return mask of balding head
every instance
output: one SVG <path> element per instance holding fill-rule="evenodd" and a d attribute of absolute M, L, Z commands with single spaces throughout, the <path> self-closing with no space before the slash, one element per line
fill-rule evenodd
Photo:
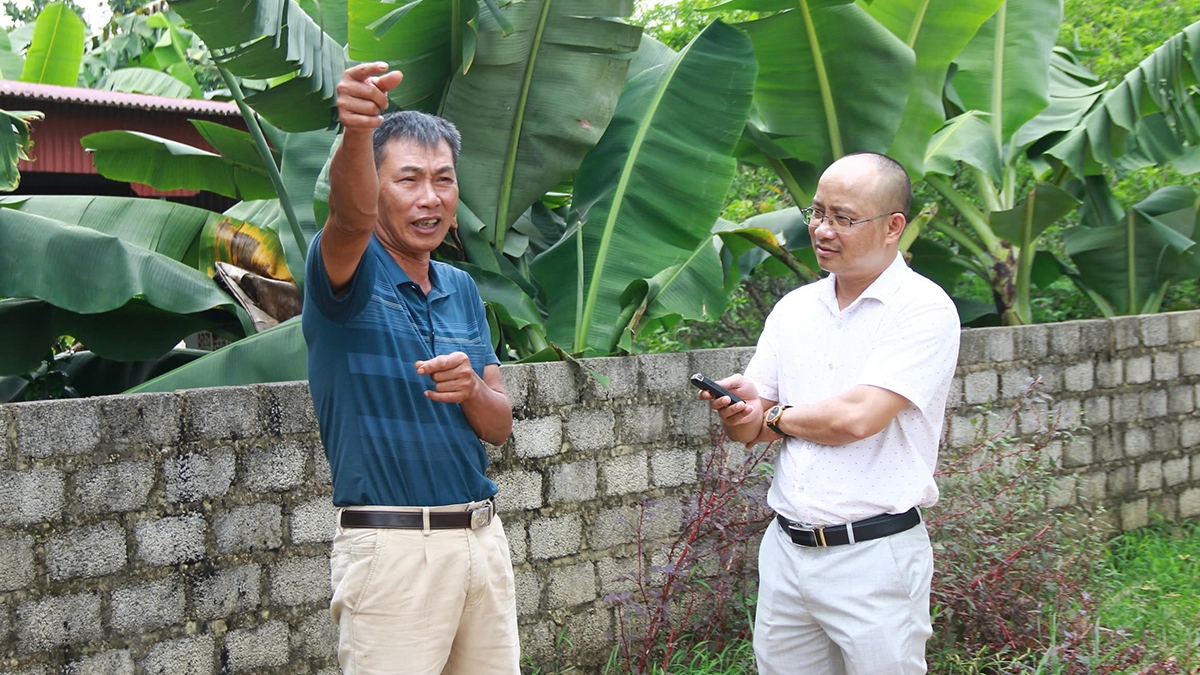
<path fill-rule="evenodd" d="M 862 186 L 865 191 L 864 197 L 872 201 L 880 213 L 900 213 L 908 220 L 910 214 L 912 191 L 911 182 L 905 170 L 898 162 L 883 154 L 870 152 L 861 152 L 847 155 L 833 163 L 827 170 L 849 168 L 864 170 L 861 175 L 866 184 Z"/>

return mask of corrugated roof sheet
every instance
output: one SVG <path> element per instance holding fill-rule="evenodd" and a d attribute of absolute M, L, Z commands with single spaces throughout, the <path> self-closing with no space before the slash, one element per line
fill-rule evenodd
<path fill-rule="evenodd" d="M 171 98 L 84 88 L 28 83 L 10 80 L 0 80 L 0 95 L 89 105 L 198 114 L 240 116 L 238 106 L 231 102 Z"/>

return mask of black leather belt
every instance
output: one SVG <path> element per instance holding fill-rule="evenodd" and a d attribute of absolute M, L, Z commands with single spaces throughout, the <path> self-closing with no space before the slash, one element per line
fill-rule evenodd
<path fill-rule="evenodd" d="M 340 518 L 341 527 L 348 528 L 416 529 L 421 530 L 425 529 L 424 514 L 418 511 L 406 511 L 342 510 Z M 455 529 L 476 529 L 489 525 L 494 514 L 494 503 L 490 500 L 483 505 L 471 511 L 453 512 L 438 511 L 428 513 L 428 527 L 432 530 Z"/>
<path fill-rule="evenodd" d="M 846 525 L 828 526 L 809 528 L 789 520 L 778 513 L 776 517 L 781 527 L 797 545 L 811 547 L 821 547 L 836 546 L 871 540 L 899 533 L 912 528 L 921 522 L 921 516 L 917 506 L 901 514 L 884 514 Z"/>

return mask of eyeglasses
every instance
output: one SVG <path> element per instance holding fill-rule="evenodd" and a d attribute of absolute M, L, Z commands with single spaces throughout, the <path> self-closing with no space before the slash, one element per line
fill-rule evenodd
<path fill-rule="evenodd" d="M 800 210 L 800 212 L 806 225 L 819 225 L 821 221 L 826 222 L 836 233 L 849 233 L 855 225 L 885 218 L 895 214 L 896 212 L 884 214 L 870 218 L 854 220 L 844 215 L 833 215 L 811 206 Z"/>

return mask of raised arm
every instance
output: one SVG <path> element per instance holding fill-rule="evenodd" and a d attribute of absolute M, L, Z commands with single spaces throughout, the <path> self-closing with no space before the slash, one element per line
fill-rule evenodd
<path fill-rule="evenodd" d="M 347 69 L 337 87 L 339 119 L 344 127 L 343 135 L 330 167 L 330 214 L 320 239 L 322 256 L 333 293 L 338 294 L 349 284 L 367 247 L 377 222 L 379 185 L 374 157 L 373 132 L 383 122 L 382 113 L 388 106 L 387 93 L 399 85 L 403 75 L 398 71 L 387 72 L 387 63 L 375 62 L 361 64 Z"/>

